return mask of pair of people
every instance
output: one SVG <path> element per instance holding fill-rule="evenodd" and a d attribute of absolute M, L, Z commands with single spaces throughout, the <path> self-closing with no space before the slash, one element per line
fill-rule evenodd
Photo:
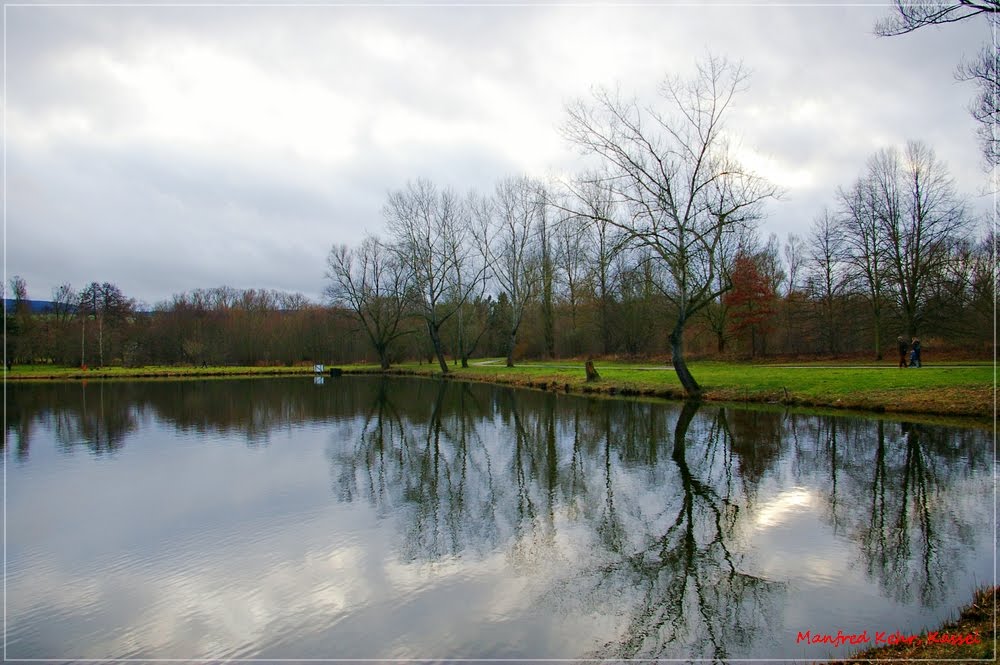
<path fill-rule="evenodd" d="M 911 343 L 907 343 L 903 337 L 899 336 L 897 339 L 899 355 L 899 368 L 914 367 L 921 367 L 920 346 L 920 340 L 914 337 Z M 906 357 L 909 352 L 909 358 Z"/>

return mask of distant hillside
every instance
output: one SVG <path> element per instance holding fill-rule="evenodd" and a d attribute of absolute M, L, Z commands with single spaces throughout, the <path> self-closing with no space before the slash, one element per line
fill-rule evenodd
<path fill-rule="evenodd" d="M 28 303 L 30 313 L 35 314 L 43 314 L 53 312 L 57 304 L 51 301 L 34 300 L 28 299 L 24 302 Z M 11 299 L 4 299 L 4 307 L 6 312 L 13 313 L 15 300 Z M 149 314 L 151 310 L 141 302 L 139 305 L 140 309 L 134 311 L 135 314 Z M 69 312 L 76 313 L 76 305 L 72 304 L 68 306 Z"/>
<path fill-rule="evenodd" d="M 25 301 L 28 305 L 30 312 L 34 314 L 42 314 L 52 312 L 55 308 L 55 304 L 51 301 L 33 300 L 29 299 Z M 4 299 L 4 308 L 6 312 L 14 312 L 15 300 L 11 299 Z M 70 306 L 71 311 L 75 311 L 75 306 Z"/>

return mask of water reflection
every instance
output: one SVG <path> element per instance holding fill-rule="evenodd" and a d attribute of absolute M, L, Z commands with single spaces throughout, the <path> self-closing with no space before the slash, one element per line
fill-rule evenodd
<path fill-rule="evenodd" d="M 436 560 L 507 543 L 507 556 L 515 570 L 540 566 L 554 560 L 586 563 L 554 584 L 549 597 L 575 598 L 570 611 L 615 607 L 626 619 L 623 633 L 591 654 L 628 658 L 686 655 L 726 659 L 766 632 L 783 600 L 785 582 L 756 574 L 747 532 L 750 524 L 774 525 L 775 506 L 758 506 L 758 491 L 765 478 L 783 459 L 798 472 L 797 480 L 814 487 L 833 530 L 856 542 L 868 576 L 896 601 L 933 605 L 956 570 L 953 564 L 972 543 L 976 518 L 937 479 L 967 475 L 986 461 L 983 439 L 974 433 L 907 424 L 889 424 L 901 436 L 887 441 L 886 422 L 709 408 L 698 418 L 698 405 L 670 406 L 623 402 L 595 402 L 498 388 L 491 408 L 471 397 L 472 388 L 439 383 L 412 401 L 430 405 L 429 418 L 408 418 L 391 402 L 383 384 L 361 431 L 346 434 L 359 445 L 353 450 L 337 449 L 331 460 L 342 500 L 358 497 L 358 478 L 366 479 L 366 497 L 385 513 L 387 505 L 409 505 L 401 551 L 406 560 Z M 562 510 L 573 520 L 575 545 L 587 555 L 560 549 L 556 513 Z M 809 505 L 809 494 L 803 490 L 785 497 L 787 506 Z M 495 442 L 483 442 L 483 431 L 492 431 Z M 593 532 L 581 537 L 581 524 Z M 444 399 L 453 387 L 458 397 Z"/>
<path fill-rule="evenodd" d="M 40 389 L 12 384 L 7 387 L 5 446 L 10 438 L 14 438 L 17 461 L 28 460 L 35 427 L 41 424 L 53 432 L 60 446 L 67 450 L 83 445 L 96 455 L 112 454 L 121 448 L 127 436 L 137 430 L 141 409 L 127 387 L 98 383 L 94 385 L 55 383 Z"/>
<path fill-rule="evenodd" d="M 251 450 L 271 444 L 278 431 L 286 434 L 276 455 L 298 469 L 294 442 L 308 439 L 293 428 L 317 430 L 329 471 L 325 499 L 362 520 L 370 510 L 371 528 L 389 539 L 391 556 L 379 567 L 374 547 L 352 533 L 329 533 L 329 548 L 352 542 L 355 584 L 368 590 L 356 604 L 337 602 L 354 639 L 364 634 L 357 657 L 566 657 L 669 658 L 826 657 L 793 644 L 794 631 L 827 627 L 916 630 L 961 603 L 990 554 L 992 456 L 989 432 L 918 424 L 723 407 L 592 399 L 461 383 L 365 377 L 317 383 L 302 379 L 9 386 L 4 444 L 13 452 L 10 474 L 32 466 L 32 439 L 51 439 L 63 456 L 83 447 L 94 458 L 118 457 L 158 426 L 189 437 L 237 437 Z M 411 630 L 384 604 L 442 593 L 446 568 L 450 593 L 460 596 L 486 579 L 516 590 L 518 598 L 484 616 L 457 616 L 466 651 L 447 654 L 399 651 Z M 346 629 L 315 621 L 316 608 L 300 602 L 297 634 L 244 634 L 238 652 L 222 649 L 207 654 L 302 656 L 308 643 L 314 656 L 341 656 Z M 500 626 L 523 627 L 525 621 L 549 637 L 502 643 Z M 212 478 L 221 489 L 200 499 L 213 514 L 212 501 L 233 500 L 225 478 Z M 159 657 L 194 657 L 181 644 L 158 644 Z M 402 587 L 386 582 L 402 568 L 425 571 Z M 858 612 L 849 594 L 869 596 L 878 590 L 870 613 Z M 211 567 L 222 569 L 228 554 L 223 547 Z M 272 578 L 270 563 L 252 574 Z M 143 470 L 153 478 L 159 468 L 150 462 Z M 281 525 L 294 539 L 295 521 Z M 15 492 L 9 509 L 22 510 Z"/>

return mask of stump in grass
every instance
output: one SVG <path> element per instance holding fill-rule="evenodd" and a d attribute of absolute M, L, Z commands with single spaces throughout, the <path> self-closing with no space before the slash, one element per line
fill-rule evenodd
<path fill-rule="evenodd" d="M 586 375 L 586 381 L 589 382 L 597 381 L 601 378 L 599 374 L 595 368 L 592 360 L 587 360 L 585 365 Z"/>

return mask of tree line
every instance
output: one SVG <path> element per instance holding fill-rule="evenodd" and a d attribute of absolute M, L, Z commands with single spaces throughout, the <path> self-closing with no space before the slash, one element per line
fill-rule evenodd
<path fill-rule="evenodd" d="M 382 210 L 384 229 L 353 246 L 335 244 L 326 260 L 325 303 L 313 303 L 300 294 L 224 287 L 183 293 L 144 312 L 114 284 L 94 282 L 78 291 L 65 284 L 53 292 L 51 311 L 38 315 L 28 311 L 26 284 L 16 276 L 10 283 L 13 305 L 5 310 L 5 361 L 86 365 L 168 363 L 233 364 L 376 361 L 384 368 L 403 359 L 427 360 L 445 373 L 474 357 L 537 358 L 669 356 L 687 393 L 696 396 L 701 390 L 685 364 L 688 357 L 863 354 L 880 360 L 886 341 L 900 335 L 923 336 L 925 349 L 959 349 L 966 355 L 992 355 L 997 267 L 994 231 L 985 231 L 932 147 L 918 140 L 876 151 L 861 165 L 855 182 L 842 184 L 802 235 L 759 237 L 766 204 L 781 197 L 780 189 L 739 162 L 734 134 L 725 122 L 734 99 L 746 89 L 747 77 L 741 63 L 709 56 L 690 77 L 667 77 L 653 105 L 605 88 L 568 105 L 561 134 L 579 150 L 588 168 L 572 177 L 546 181 L 522 175 L 502 177 L 488 192 L 463 192 L 420 177 L 388 192 Z"/>
<path fill-rule="evenodd" d="M 981 224 L 932 148 L 919 140 L 879 150 L 868 158 L 855 182 L 839 187 L 829 207 L 819 213 L 803 236 L 760 238 L 758 228 L 767 201 L 780 198 L 781 190 L 739 164 L 724 119 L 734 97 L 746 87 L 742 65 L 710 56 L 689 79 L 667 78 L 660 90 L 660 105 L 651 106 L 604 89 L 568 107 L 562 134 L 590 159 L 590 171 L 553 183 L 521 176 L 501 178 L 491 192 L 462 194 L 420 178 L 389 194 L 383 209 L 385 233 L 368 237 L 357 247 L 335 246 L 328 257 L 328 298 L 353 312 L 384 369 L 407 336 L 422 338 L 443 372 L 448 373 L 447 353 L 464 364 L 486 336 L 511 367 L 515 356 L 669 355 L 688 394 L 697 395 L 701 389 L 686 367 L 685 353 L 742 355 L 867 353 L 880 360 L 887 337 L 926 335 L 971 354 L 990 352 L 996 276 L 993 233 L 975 237 Z"/>
<path fill-rule="evenodd" d="M 53 291 L 48 312 L 31 312 L 25 280 L 12 277 L 5 315 L 6 363 L 48 362 L 67 365 L 222 364 L 291 364 L 301 362 L 378 362 L 384 366 L 406 359 L 435 361 L 442 370 L 477 357 L 536 358 L 667 357 L 677 311 L 670 273 L 648 248 L 629 241 L 608 217 L 597 222 L 563 214 L 567 203 L 551 204 L 540 182 L 523 177 L 503 179 L 491 195 L 460 198 L 423 180 L 394 193 L 396 200 L 432 194 L 430 210 L 454 205 L 455 218 L 473 222 L 451 233 L 449 215 L 425 216 L 432 233 L 411 234 L 425 243 L 401 255 L 395 235 L 368 238 L 355 247 L 337 245 L 328 255 L 327 303 L 313 303 L 300 294 L 222 287 L 185 292 L 152 308 L 142 307 L 113 284 L 93 282 L 78 290 L 66 283 Z M 723 293 L 709 300 L 686 324 L 683 341 L 694 357 L 755 358 L 780 355 L 813 356 L 857 355 L 880 359 L 886 344 L 900 334 L 925 336 L 924 347 L 991 358 L 996 276 L 993 233 L 977 238 L 956 232 L 953 216 L 932 217 L 922 199 L 878 198 L 891 191 L 878 168 L 893 164 L 901 178 L 912 169 L 904 155 L 927 149 L 916 144 L 904 151 L 877 153 L 856 183 L 840 188 L 831 207 L 818 214 L 805 234 L 761 239 L 751 233 L 736 237 L 713 279 Z M 416 277 L 404 266 L 420 256 L 428 260 Z"/>

